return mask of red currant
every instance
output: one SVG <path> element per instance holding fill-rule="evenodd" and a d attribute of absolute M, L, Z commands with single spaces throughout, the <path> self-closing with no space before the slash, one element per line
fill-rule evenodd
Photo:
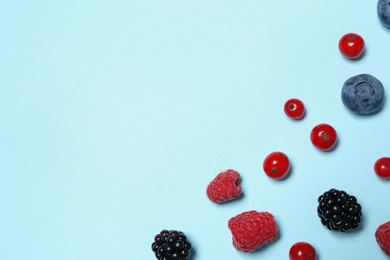
<path fill-rule="evenodd" d="M 388 157 L 382 157 L 375 162 L 374 169 L 376 174 L 381 178 L 386 179 L 390 179 L 390 158 Z"/>
<path fill-rule="evenodd" d="M 275 179 L 280 179 L 286 176 L 288 172 L 290 169 L 290 162 L 288 158 L 284 153 L 280 152 L 273 152 L 266 157 L 263 163 L 263 168 L 265 172 L 270 178 Z"/>
<path fill-rule="evenodd" d="M 290 250 L 289 255 L 290 260 L 315 260 L 316 258 L 316 252 L 314 247 L 308 243 L 304 242 L 298 242 L 292 246 Z"/>
<path fill-rule="evenodd" d="M 337 140 L 337 134 L 333 127 L 327 124 L 320 124 L 313 128 L 313 129 L 310 136 L 311 140 L 311 141 L 315 147 L 323 151 L 327 151 L 331 149 L 335 144 Z"/>
<path fill-rule="evenodd" d="M 339 44 L 339 49 L 340 51 L 346 58 L 351 59 L 355 59 L 361 56 L 364 50 L 365 45 L 364 41 L 362 37 L 358 35 L 353 33 L 350 33 L 345 35 L 340 39 Z"/>
<path fill-rule="evenodd" d="M 298 119 L 302 117 L 305 111 L 305 108 L 303 102 L 298 99 L 291 99 L 287 101 L 284 106 L 284 111 L 287 116 L 293 119 Z"/>

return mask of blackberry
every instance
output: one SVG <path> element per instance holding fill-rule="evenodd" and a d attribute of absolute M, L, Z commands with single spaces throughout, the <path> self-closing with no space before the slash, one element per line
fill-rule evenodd
<path fill-rule="evenodd" d="M 349 195 L 345 191 L 341 191 L 336 189 L 332 189 L 322 194 L 318 199 L 319 205 L 317 208 L 318 215 L 321 219 L 321 223 L 325 226 L 330 230 L 337 231 L 346 232 L 357 229 L 361 221 L 362 212 L 361 211 L 361 205 L 357 201 L 356 197 Z"/>
<path fill-rule="evenodd" d="M 169 230 L 163 230 L 155 236 L 154 241 L 151 246 L 152 250 L 155 254 L 156 258 L 159 260 L 187 260 L 190 255 L 191 245 L 184 233 L 180 231 L 173 230 L 167 231 Z"/>

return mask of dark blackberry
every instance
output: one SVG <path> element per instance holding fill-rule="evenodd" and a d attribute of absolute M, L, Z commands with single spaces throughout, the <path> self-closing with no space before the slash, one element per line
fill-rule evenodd
<path fill-rule="evenodd" d="M 319 196 L 318 201 L 319 204 L 317 208 L 317 212 L 322 224 L 330 230 L 336 231 L 347 232 L 356 229 L 360 225 L 362 213 L 360 204 L 357 201 L 356 197 L 351 196 L 344 191 L 341 191 L 336 189 L 332 189 L 322 194 L 324 195 Z"/>
<path fill-rule="evenodd" d="M 154 241 L 151 246 L 152 250 L 154 253 L 157 259 L 162 260 L 188 260 L 190 255 L 191 245 L 184 233 L 180 231 L 173 230 L 167 231 L 169 230 L 163 230 L 155 236 Z"/>

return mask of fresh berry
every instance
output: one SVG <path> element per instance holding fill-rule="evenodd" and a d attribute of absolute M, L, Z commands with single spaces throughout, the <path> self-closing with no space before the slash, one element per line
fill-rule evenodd
<path fill-rule="evenodd" d="M 339 49 L 343 56 L 349 59 L 355 59 L 361 56 L 364 50 L 365 44 L 363 38 L 357 34 L 351 33 L 345 35 L 340 39 L 339 44 Z"/>
<path fill-rule="evenodd" d="M 388 0 L 379 0 L 377 4 L 377 14 L 382 24 L 387 27 L 390 28 L 390 1 Z"/>
<path fill-rule="evenodd" d="M 375 233 L 376 240 L 378 244 L 385 254 L 389 256 L 390 258 L 390 221 L 383 224 L 378 227 Z"/>
<path fill-rule="evenodd" d="M 323 151 L 327 151 L 334 147 L 336 143 L 337 139 L 337 134 L 333 127 L 327 124 L 319 124 L 312 129 L 310 137 L 312 142 L 315 147 Z"/>
<path fill-rule="evenodd" d="M 382 157 L 375 162 L 374 169 L 375 173 L 381 178 L 385 179 L 389 179 L 390 177 L 390 158 L 388 157 Z"/>
<path fill-rule="evenodd" d="M 219 173 L 213 181 L 211 181 L 207 188 L 206 192 L 209 199 L 213 202 L 218 204 L 226 202 L 232 200 L 236 198 L 241 194 L 242 190 L 241 186 L 239 185 L 240 179 L 240 174 L 236 171 L 229 169 L 229 170 Z"/>
<path fill-rule="evenodd" d="M 288 158 L 284 153 L 280 152 L 273 152 L 266 157 L 263 163 L 263 168 L 266 175 L 273 179 L 280 179 L 286 176 L 290 169 L 290 162 Z"/>
<path fill-rule="evenodd" d="M 314 247 L 308 243 L 304 242 L 297 242 L 299 243 L 295 243 L 291 248 L 289 252 L 289 256 L 290 260 L 315 260 L 316 258 L 316 251 Z"/>
<path fill-rule="evenodd" d="M 190 255 L 191 243 L 187 239 L 183 232 L 174 230 L 169 231 L 167 230 L 163 230 L 158 234 L 156 235 L 151 247 L 157 259 L 166 260 L 187 260 Z"/>
<path fill-rule="evenodd" d="M 278 236 L 278 227 L 273 215 L 267 212 L 259 212 L 254 210 L 252 211 L 244 212 L 232 218 L 228 221 L 228 226 L 232 234 L 233 238 L 233 245 L 238 251 L 249 252 L 254 251 L 262 246 L 271 242 Z"/>
<path fill-rule="evenodd" d="M 342 89 L 341 97 L 343 103 L 348 109 L 357 114 L 368 114 L 372 113 L 376 111 L 381 107 L 384 100 L 384 88 L 382 84 L 378 79 L 373 76 L 369 74 L 359 74 L 348 79 L 344 82 Z"/>
<path fill-rule="evenodd" d="M 284 106 L 284 111 L 287 116 L 293 119 L 300 119 L 304 115 L 305 109 L 303 102 L 298 99 L 296 99 L 294 98 L 287 101 Z"/>
<path fill-rule="evenodd" d="M 332 189 L 322 194 L 318 199 L 319 205 L 317 208 L 317 212 L 322 224 L 330 230 L 345 232 L 357 229 L 361 221 L 362 214 L 360 205 L 357 201 L 356 197 L 349 195 L 345 191 L 341 191 L 336 189 Z"/>

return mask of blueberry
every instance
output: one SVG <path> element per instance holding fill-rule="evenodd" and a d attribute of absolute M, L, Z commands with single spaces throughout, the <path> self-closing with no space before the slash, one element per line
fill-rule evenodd
<path fill-rule="evenodd" d="M 369 114 L 374 112 L 378 110 L 381 106 L 383 102 L 384 98 L 384 89 L 382 83 L 378 79 L 371 75 L 367 74 L 361 74 L 350 78 L 346 80 L 343 86 L 341 95 L 343 104 L 350 110 L 358 114 Z"/>
<path fill-rule="evenodd" d="M 377 13 L 379 18 L 383 25 L 389 28 L 390 28 L 390 0 L 379 0 L 377 4 Z"/>

